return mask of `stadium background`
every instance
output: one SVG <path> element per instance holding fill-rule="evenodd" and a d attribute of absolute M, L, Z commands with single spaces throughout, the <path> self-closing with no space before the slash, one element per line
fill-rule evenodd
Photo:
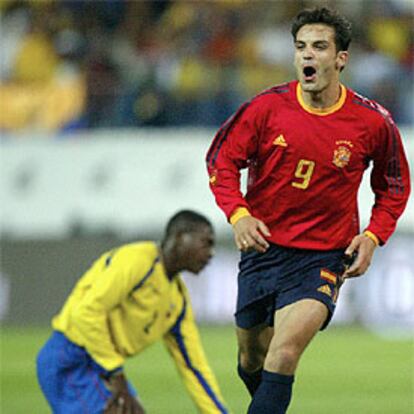
<path fill-rule="evenodd" d="M 238 257 L 232 243 L 230 230 L 208 190 L 203 158 L 216 128 L 248 97 L 271 85 L 292 78 L 290 20 L 301 7 L 328 3 L 348 15 L 355 27 L 355 39 L 351 47 L 351 62 L 344 74 L 344 83 L 389 108 L 401 129 L 412 169 L 414 164 L 413 57 L 413 4 L 412 0 L 320 1 L 41 1 L 0 0 L 0 35 L 1 229 L 0 318 L 2 322 L 0 411 L 6 413 L 48 412 L 35 384 L 34 363 L 35 353 L 48 334 L 48 323 L 81 273 L 98 254 L 109 247 L 139 238 L 158 239 L 167 218 L 179 208 L 190 207 L 204 212 L 213 220 L 218 237 L 217 257 L 198 279 L 186 276 L 209 355 L 227 399 L 236 413 L 242 412 L 248 397 L 234 373 L 235 345 L 231 324 L 236 291 L 235 278 Z M 378 250 L 368 276 L 345 284 L 332 330 L 325 333 L 304 360 L 299 394 L 292 406 L 291 413 L 412 413 L 413 409 L 414 254 L 414 206 L 412 197 L 396 234 L 387 246 Z M 157 346 L 139 360 L 158 360 L 158 364 L 137 362 L 130 368 L 151 414 L 188 413 L 195 411 L 177 383 L 174 368 L 164 359 L 162 349 Z M 366 180 L 360 192 L 362 224 L 368 219 L 371 198 Z M 160 381 L 165 376 L 167 385 L 160 391 Z M 346 370 L 351 379 L 336 376 Z M 338 408 L 338 400 L 347 408 Z"/>

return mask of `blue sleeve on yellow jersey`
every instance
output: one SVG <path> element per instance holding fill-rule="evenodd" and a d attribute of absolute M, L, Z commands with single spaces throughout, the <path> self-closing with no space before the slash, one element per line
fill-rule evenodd
<path fill-rule="evenodd" d="M 185 304 L 182 311 L 175 324 L 170 331 L 164 338 L 165 343 L 174 360 L 185 385 L 191 397 L 197 406 L 200 412 L 204 414 L 226 414 L 230 412 L 225 405 L 216 380 L 214 375 L 208 364 L 201 342 L 194 318 L 190 302 L 187 294 L 185 292 Z"/>

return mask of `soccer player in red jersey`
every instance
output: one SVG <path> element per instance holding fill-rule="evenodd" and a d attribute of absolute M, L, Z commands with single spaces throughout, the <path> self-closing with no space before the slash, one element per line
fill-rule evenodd
<path fill-rule="evenodd" d="M 302 353 L 318 331 L 326 327 L 332 317 L 340 286 L 345 279 L 362 275 L 370 264 L 375 248 L 386 243 L 406 205 L 410 190 L 409 171 L 399 132 L 389 113 L 378 104 L 357 94 L 340 83 L 340 73 L 348 63 L 348 49 L 351 39 L 351 25 L 345 18 L 325 7 L 299 13 L 292 25 L 295 53 L 294 63 L 298 80 L 269 89 L 243 105 L 219 130 L 207 154 L 207 161 L 211 189 L 219 206 L 233 226 L 235 242 L 241 253 L 239 269 L 236 318 L 239 353 L 238 372 L 252 396 L 248 414 L 284 414 L 290 402 L 295 371 Z M 375 200 L 369 224 L 364 231 L 360 233 L 357 200 L 357 193 L 364 172 L 372 162 L 371 185 Z M 248 167 L 248 185 L 244 196 L 240 189 L 240 170 Z M 353 257 L 355 261 L 347 264 L 344 259 Z"/>

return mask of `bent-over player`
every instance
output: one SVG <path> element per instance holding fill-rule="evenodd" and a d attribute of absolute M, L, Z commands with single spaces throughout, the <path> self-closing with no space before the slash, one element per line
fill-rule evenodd
<path fill-rule="evenodd" d="M 38 379 L 44 394 L 55 414 L 82 413 L 144 414 L 142 403 L 136 397 L 136 392 L 126 378 L 122 368 L 126 358 L 136 355 L 154 342 L 163 339 L 178 368 L 187 390 L 201 413 L 209 414 L 228 413 L 215 378 L 206 359 L 195 322 L 188 293 L 180 274 L 183 269 L 198 274 L 212 257 L 214 241 L 213 228 L 207 218 L 193 211 L 183 210 L 174 215 L 167 224 L 165 236 L 160 246 L 153 242 L 138 242 L 121 246 L 103 254 L 79 280 L 60 312 L 52 321 L 54 332 L 38 355 L 37 364 Z"/>

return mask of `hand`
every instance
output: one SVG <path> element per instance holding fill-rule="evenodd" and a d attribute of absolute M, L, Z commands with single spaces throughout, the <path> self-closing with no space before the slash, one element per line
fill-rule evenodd
<path fill-rule="evenodd" d="M 116 399 L 111 398 L 108 402 L 104 410 L 104 414 L 146 414 L 142 406 L 134 397 L 130 395 L 132 399 L 131 404 L 125 403 L 121 396 Z"/>
<path fill-rule="evenodd" d="M 253 249 L 263 254 L 268 248 L 269 244 L 263 236 L 270 237 L 270 232 L 267 226 L 263 222 L 252 216 L 244 216 L 237 221 L 233 226 L 235 242 L 238 249 L 242 251 L 246 251 Z"/>
<path fill-rule="evenodd" d="M 345 252 L 345 254 L 351 256 L 355 251 L 357 254 L 356 259 L 350 267 L 343 273 L 343 279 L 356 277 L 360 276 L 365 273 L 369 266 L 373 257 L 374 251 L 377 246 L 374 241 L 369 238 L 363 234 L 358 234 L 360 235 L 355 236 Z"/>
<path fill-rule="evenodd" d="M 108 385 L 113 395 L 108 401 L 104 410 L 104 414 L 145 414 L 144 408 L 134 396 L 129 393 L 127 381 L 123 373 L 121 372 L 115 374 L 108 379 Z"/>

